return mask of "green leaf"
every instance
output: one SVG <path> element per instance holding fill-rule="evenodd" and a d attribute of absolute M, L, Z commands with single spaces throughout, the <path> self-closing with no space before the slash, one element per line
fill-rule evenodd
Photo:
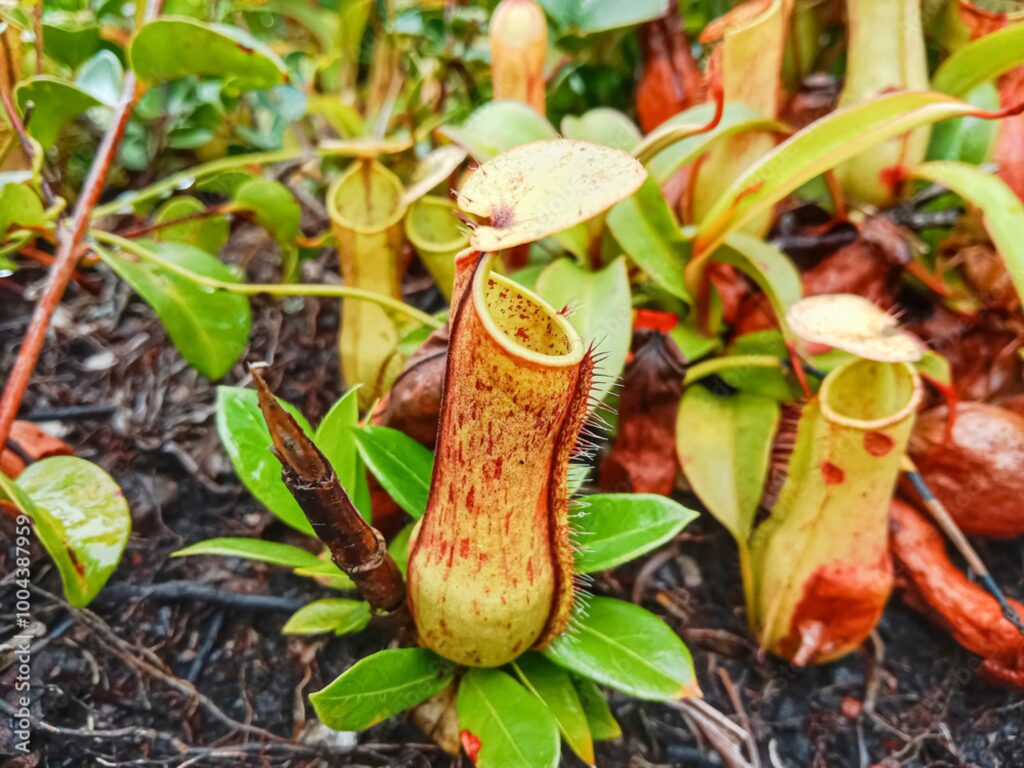
<path fill-rule="evenodd" d="M 690 386 L 684 394 L 677 421 L 677 450 L 683 471 L 697 495 L 715 518 L 740 542 L 745 542 L 749 536 L 762 494 L 770 459 L 772 443 L 780 412 L 779 406 L 774 400 L 743 393 L 721 398 L 702 386 Z"/>
<path fill-rule="evenodd" d="M 304 606 L 291 616 L 282 629 L 282 634 L 303 635 L 311 635 L 331 633 L 342 635 L 360 631 L 366 627 L 371 617 L 369 605 L 364 601 L 339 598 L 328 598 L 318 600 Z"/>
<path fill-rule="evenodd" d="M 918 127 L 945 119 L 968 115 L 976 109 L 965 102 L 932 92 L 896 92 L 840 109 L 816 121 L 788 139 L 751 166 L 714 204 L 699 224 L 693 249 L 702 261 L 730 234 L 765 212 L 804 183 L 852 158 L 868 148 Z"/>
<path fill-rule="evenodd" d="M 659 618 L 639 606 L 610 598 L 592 597 L 584 610 L 575 617 L 571 630 L 558 637 L 543 654 L 568 670 L 641 699 L 657 701 L 674 700 L 699 693 L 690 653 L 675 632 Z"/>
<path fill-rule="evenodd" d="M 630 151 L 641 141 L 642 136 L 640 131 L 631 119 L 618 110 L 605 107 L 598 107 L 587 112 L 580 116 L 565 116 L 561 123 L 561 133 L 565 138 L 581 140 Z"/>
<path fill-rule="evenodd" d="M 41 202 L 35 192 L 24 184 L 12 183 L 0 187 L 0 238 L 12 227 L 37 227 L 46 225 L 46 216 Z"/>
<path fill-rule="evenodd" d="M 383 487 L 399 506 L 415 519 L 421 518 L 426 509 L 433 469 L 433 454 L 428 449 L 398 430 L 380 426 L 366 426 L 354 432 L 357 447 L 363 460 Z"/>
<path fill-rule="evenodd" d="M 560 757 L 559 731 L 555 719 L 541 701 L 504 672 L 491 669 L 470 669 L 460 681 L 457 702 L 458 721 L 464 747 L 476 768 L 557 768 Z"/>
<path fill-rule="evenodd" d="M 265 229 L 275 238 L 282 252 L 282 269 L 285 282 L 295 279 L 298 267 L 298 249 L 295 240 L 300 233 L 301 209 L 289 189 L 279 182 L 261 178 L 254 178 L 241 184 L 234 192 L 234 204 L 240 208 L 253 212 L 256 223 Z"/>
<path fill-rule="evenodd" d="M 632 26 L 661 17 L 668 12 L 669 4 L 668 0 L 632 0 L 628 2 L 596 2 L 592 0 L 540 0 L 541 4 L 564 32 L 581 35 Z"/>
<path fill-rule="evenodd" d="M 75 85 L 83 91 L 107 106 L 114 106 L 122 94 L 124 73 L 122 63 L 113 52 L 108 50 L 101 50 L 82 66 L 75 79 Z"/>
<path fill-rule="evenodd" d="M 32 521 L 39 539 L 57 566 L 68 602 L 77 607 L 85 606 L 97 595 L 118 565 L 131 531 L 131 515 L 122 491 L 111 477 L 95 464 L 76 457 L 58 456 L 31 463 L 20 475 L 12 493 L 13 482 L 0 474 L 0 486 Z"/>
<path fill-rule="evenodd" d="M 745 360 L 767 357 L 782 361 L 788 358 L 786 343 L 780 331 L 776 329 L 767 329 L 737 336 L 727 352 L 716 359 L 724 364 L 728 361 L 733 366 L 720 368 L 715 374 L 731 387 L 745 393 L 782 402 L 790 402 L 800 398 L 802 394 L 792 376 L 787 376 L 789 370 L 780 366 L 764 367 L 743 364 Z M 816 360 L 815 367 L 822 368 Z"/>
<path fill-rule="evenodd" d="M 617 241 L 632 261 L 649 275 L 657 285 L 672 295 L 687 302 L 691 301 L 690 295 L 685 286 L 684 271 L 689 253 L 689 244 L 681 235 L 678 224 L 664 197 L 658 183 L 649 175 L 641 187 L 631 196 L 615 205 L 607 214 L 607 225 Z"/>
<path fill-rule="evenodd" d="M 43 48 L 46 55 L 74 70 L 99 51 L 102 44 L 102 38 L 99 26 L 95 23 L 89 11 L 75 14 L 67 13 L 57 14 L 42 25 L 43 32 L 42 37 Z"/>
<path fill-rule="evenodd" d="M 235 557 L 294 568 L 315 568 L 324 564 L 316 555 L 295 546 L 252 538 L 236 537 L 223 537 L 201 541 L 174 552 L 173 557 L 208 555 Z"/>
<path fill-rule="evenodd" d="M 388 547 L 388 551 L 404 577 L 407 577 L 407 570 L 411 537 L 416 525 L 415 523 L 411 523 L 401 529 L 395 536 Z"/>
<path fill-rule="evenodd" d="M 153 239 L 160 241 L 181 242 L 198 248 L 210 254 L 217 254 L 227 241 L 230 230 L 230 223 L 225 215 L 213 215 L 182 222 L 154 230 Z M 207 206 L 195 197 L 184 195 L 170 199 L 161 206 L 154 216 L 154 222 L 159 224 L 176 220 L 205 211 Z"/>
<path fill-rule="evenodd" d="M 942 63 L 932 78 L 932 89 L 954 96 L 963 97 L 980 83 L 993 80 L 1024 61 L 1024 24 L 1010 24 L 1001 29 L 983 36 L 959 48 Z"/>
<path fill-rule="evenodd" d="M 596 741 L 603 741 L 619 739 L 622 735 L 622 730 L 611 711 L 604 695 L 595 682 L 587 678 L 573 675 L 573 681 L 587 718 L 592 737 Z"/>
<path fill-rule="evenodd" d="M 22 82 L 14 89 L 19 108 L 23 114 L 31 104 L 32 112 L 26 127 L 30 135 L 38 141 L 42 147 L 49 148 L 55 144 L 63 127 L 74 120 L 87 110 L 94 107 L 104 106 L 98 99 L 69 82 L 47 75 L 39 75 Z"/>
<path fill-rule="evenodd" d="M 547 120 L 528 106 L 518 101 L 496 101 L 480 106 L 461 126 L 444 126 L 442 132 L 469 152 L 478 161 L 482 163 L 515 146 L 537 140 L 557 138 L 557 133 Z"/>
<path fill-rule="evenodd" d="M 145 24 L 133 37 L 129 51 L 132 67 L 141 79 L 152 83 L 172 80 L 190 75 L 220 78 L 237 90 L 267 89 L 287 81 L 286 66 L 271 49 L 238 27 L 203 23 L 187 17 L 164 17 Z"/>
<path fill-rule="evenodd" d="M 978 117 L 965 117 L 947 120 L 937 124 L 932 128 L 926 160 L 956 160 L 980 165 L 988 160 L 999 129 L 999 122 Z M 964 96 L 965 101 L 975 105 L 980 109 L 994 111 L 1000 108 L 999 91 L 993 83 L 986 82 L 977 86 Z"/>
<path fill-rule="evenodd" d="M 312 579 L 324 586 L 339 591 L 355 591 L 356 586 L 349 576 L 339 569 L 334 562 L 329 560 L 320 560 L 316 566 L 294 568 L 293 574 Z"/>
<path fill-rule="evenodd" d="M 598 494 L 586 497 L 582 500 L 580 512 L 574 523 L 574 529 L 579 538 L 580 550 L 576 557 L 575 570 L 579 573 L 589 573 L 614 568 L 662 545 L 669 541 L 690 522 L 697 517 L 697 513 L 666 497 L 655 494 Z"/>
<path fill-rule="evenodd" d="M 745 274 L 766 294 L 784 337 L 789 338 L 790 334 L 785 318 L 787 309 L 802 298 L 802 282 L 799 272 L 786 254 L 764 240 L 742 232 L 735 232 L 727 238 L 723 245 L 714 254 L 713 261 L 733 266 Z"/>
<path fill-rule="evenodd" d="M 219 436 L 233 466 L 244 486 L 279 519 L 298 531 L 312 535 L 312 528 L 281 478 L 281 465 L 270 449 L 272 441 L 258 404 L 258 397 L 255 390 L 235 387 L 219 386 L 217 392 L 217 404 L 216 423 Z M 302 428 L 308 433 L 312 431 L 304 417 L 288 404 L 281 401 L 282 405 L 295 417 Z"/>
<path fill-rule="evenodd" d="M 147 260 L 135 260 L 130 254 L 102 251 L 101 258 L 145 300 L 159 317 L 176 347 L 185 359 L 207 378 L 216 380 L 226 374 L 246 349 L 249 339 L 251 314 L 247 296 L 204 287 L 161 265 Z M 141 246 L 152 249 L 163 259 L 174 263 L 192 272 L 227 282 L 239 282 L 235 274 L 217 259 L 204 251 L 182 243 L 139 242 Z"/>
<path fill-rule="evenodd" d="M 715 104 L 708 103 L 695 106 L 669 119 L 646 137 L 638 152 L 657 151 L 647 165 L 649 171 L 659 184 L 664 184 L 683 167 L 693 162 L 712 148 L 719 140 L 749 131 L 783 131 L 783 126 L 776 121 L 764 117 L 755 110 L 741 103 L 725 103 L 721 121 L 711 130 L 694 133 L 675 140 L 671 138 L 682 130 L 692 130 L 709 123 L 714 114 Z M 665 148 L 657 150 L 661 145 Z"/>
<path fill-rule="evenodd" d="M 590 393 L 600 401 L 608 394 L 624 367 L 632 339 L 632 305 L 630 285 L 624 258 L 619 258 L 604 268 L 595 272 L 580 266 L 572 260 L 560 259 L 550 264 L 539 276 L 535 285 L 535 291 L 557 309 L 567 306 L 575 306 L 575 310 L 568 316 L 569 321 L 580 334 L 585 344 L 592 344 L 601 358 L 597 366 L 598 382 Z"/>
<path fill-rule="evenodd" d="M 349 495 L 353 503 L 366 520 L 370 520 L 371 510 L 364 463 L 357 450 L 355 439 L 355 433 L 359 426 L 358 387 L 354 387 L 339 399 L 322 419 L 315 432 L 314 439 L 317 446 L 328 459 L 343 487 Z"/>
<path fill-rule="evenodd" d="M 586 765 L 595 765 L 593 742 L 585 711 L 569 674 L 537 653 L 527 653 L 517 659 L 513 664 L 516 673 L 523 685 L 542 701 L 554 718 L 565 740 Z"/>
<path fill-rule="evenodd" d="M 1016 288 L 1018 295 L 1024 297 L 1024 204 L 1001 178 L 972 165 L 949 161 L 938 161 L 920 165 L 911 171 L 912 176 L 946 186 L 966 201 L 981 211 L 985 228 L 991 240 L 999 252 Z"/>
<path fill-rule="evenodd" d="M 359 661 L 323 689 L 311 695 L 310 699 L 321 721 L 331 729 L 339 731 L 353 731 L 364 730 L 441 692 L 454 678 L 455 666 L 428 650 L 420 648 L 405 648 L 380 651 Z"/>

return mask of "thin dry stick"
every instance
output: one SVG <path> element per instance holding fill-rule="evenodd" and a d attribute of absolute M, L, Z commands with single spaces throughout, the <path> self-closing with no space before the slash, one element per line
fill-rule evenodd
<path fill-rule="evenodd" d="M 761 768 L 760 757 L 750 721 L 739 694 L 735 687 L 727 669 L 719 666 L 717 670 L 734 709 L 739 717 L 745 733 L 744 739 L 751 762 L 754 768 Z"/>
<path fill-rule="evenodd" d="M 388 552 L 384 536 L 364 520 L 354 506 L 327 459 L 286 410 L 280 405 L 262 376 L 262 367 L 252 366 L 251 371 L 259 394 L 259 404 L 273 441 L 273 451 L 282 465 L 282 478 L 312 526 L 315 533 L 328 547 L 336 565 L 350 577 L 373 610 L 384 613 L 392 613 L 405 605 L 405 584 L 400 571 Z"/>

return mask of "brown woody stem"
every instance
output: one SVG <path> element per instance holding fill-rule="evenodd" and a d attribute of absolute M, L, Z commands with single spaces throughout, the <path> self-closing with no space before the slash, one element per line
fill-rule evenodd
<path fill-rule="evenodd" d="M 282 464 L 282 478 L 312 526 L 316 535 L 330 550 L 334 563 L 352 579 L 363 597 L 375 612 L 389 613 L 405 606 L 405 584 L 397 565 L 388 553 L 384 536 L 364 520 L 354 506 L 327 459 L 291 416 L 280 404 L 264 380 L 261 368 L 254 366 L 251 370 L 259 395 L 259 404 L 273 441 L 273 452 Z"/>

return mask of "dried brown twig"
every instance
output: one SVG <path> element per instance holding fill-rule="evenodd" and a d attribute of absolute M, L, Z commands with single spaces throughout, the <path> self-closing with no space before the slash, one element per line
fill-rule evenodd
<path fill-rule="evenodd" d="M 253 366 L 251 370 L 259 395 L 259 402 L 273 441 L 273 451 L 282 465 L 282 478 L 312 526 L 315 533 L 330 550 L 334 563 L 350 577 L 373 610 L 382 613 L 392 613 L 405 607 L 405 584 L 397 565 L 388 553 L 384 536 L 364 520 L 353 504 L 327 459 L 286 410 L 280 405 L 262 376 L 262 366 Z"/>

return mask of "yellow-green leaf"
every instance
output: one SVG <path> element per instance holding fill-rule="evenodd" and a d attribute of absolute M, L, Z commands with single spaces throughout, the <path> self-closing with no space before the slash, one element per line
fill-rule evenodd
<path fill-rule="evenodd" d="M 21 473 L 16 483 L 0 474 L 0 488 L 31 519 L 39 539 L 57 566 L 68 602 L 77 607 L 85 606 L 96 596 L 118 565 L 131 531 L 131 515 L 122 491 L 111 477 L 97 465 L 76 457 L 61 456 L 48 458 L 32 463 Z"/>

